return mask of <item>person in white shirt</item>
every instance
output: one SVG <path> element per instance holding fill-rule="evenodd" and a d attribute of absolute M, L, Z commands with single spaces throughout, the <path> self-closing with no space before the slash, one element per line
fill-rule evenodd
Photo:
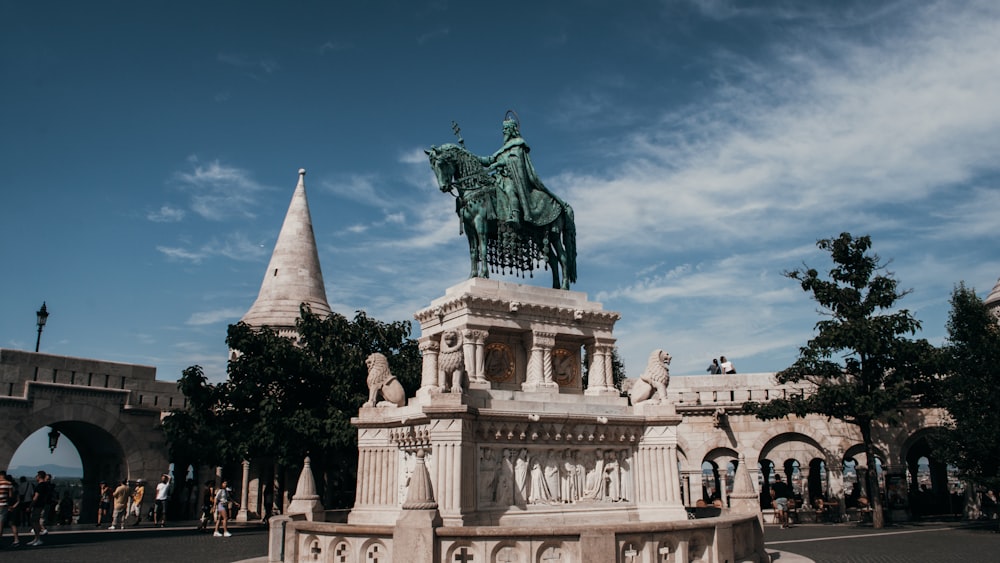
<path fill-rule="evenodd" d="M 155 506 L 153 521 L 154 528 L 156 526 L 164 527 L 166 518 L 166 508 L 170 490 L 171 478 L 168 474 L 162 474 L 160 483 L 156 485 Z"/>

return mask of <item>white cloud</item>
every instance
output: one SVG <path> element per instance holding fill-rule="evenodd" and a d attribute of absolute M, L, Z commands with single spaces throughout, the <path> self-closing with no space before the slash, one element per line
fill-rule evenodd
<path fill-rule="evenodd" d="M 193 313 L 186 322 L 186 324 L 195 326 L 202 325 L 216 324 L 221 322 L 232 323 L 240 319 L 246 311 L 241 309 L 231 308 L 222 309 L 207 311 Z"/>
<path fill-rule="evenodd" d="M 177 173 L 174 177 L 180 188 L 191 194 L 191 209 L 205 219 L 218 221 L 234 217 L 254 218 L 254 213 L 250 211 L 258 205 L 257 197 L 259 193 L 271 189 L 256 182 L 248 171 L 237 167 L 223 164 L 217 160 L 202 165 L 195 156 L 190 159 L 192 166 L 191 170 Z"/>
<path fill-rule="evenodd" d="M 184 210 L 167 205 L 163 205 L 160 209 L 147 213 L 147 219 L 151 221 L 164 223 L 177 222 L 183 220 L 185 214 Z"/>

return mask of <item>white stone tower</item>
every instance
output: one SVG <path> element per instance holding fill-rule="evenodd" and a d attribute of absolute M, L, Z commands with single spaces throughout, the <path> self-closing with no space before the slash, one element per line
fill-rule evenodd
<path fill-rule="evenodd" d="M 1000 322 L 1000 280 L 999 278 L 996 284 L 984 302 L 987 307 Z"/>
<path fill-rule="evenodd" d="M 286 336 L 294 336 L 295 323 L 300 313 L 300 304 L 307 303 L 314 313 L 324 317 L 330 314 L 331 310 L 327 300 L 304 184 L 305 169 L 299 169 L 299 178 L 256 300 L 240 321 L 255 327 L 268 326 Z"/>

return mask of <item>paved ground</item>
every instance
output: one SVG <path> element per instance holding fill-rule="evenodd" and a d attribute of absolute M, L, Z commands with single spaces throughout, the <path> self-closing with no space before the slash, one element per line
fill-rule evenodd
<path fill-rule="evenodd" d="M 922 561 L 943 563 L 1000 561 L 1000 535 L 982 525 L 957 523 L 926 522 L 891 526 L 880 530 L 854 524 L 820 525 L 805 524 L 787 530 L 770 524 L 765 526 L 765 544 L 775 563 L 855 563 L 907 563 Z M 172 524 L 166 528 L 139 527 L 117 532 L 80 525 L 65 529 L 56 528 L 43 538 L 44 546 L 27 548 L 24 544 L 31 534 L 23 535 L 21 547 L 11 548 L 9 530 L 0 541 L 0 562 L 37 563 L 73 562 L 78 563 L 162 563 L 187 562 L 226 563 L 249 560 L 266 561 L 266 528 L 258 524 L 231 528 L 232 538 L 216 538 L 196 531 L 194 522 Z"/>
<path fill-rule="evenodd" d="M 169 524 L 164 528 L 153 528 L 148 525 L 120 530 L 97 529 L 93 526 L 54 527 L 42 538 L 43 546 L 29 548 L 25 543 L 33 538 L 30 532 L 21 536 L 21 547 L 10 548 L 12 540 L 8 528 L 0 541 L 0 562 L 35 563 L 153 563 L 202 562 L 225 563 L 263 557 L 267 555 L 267 540 L 266 529 L 263 525 L 231 526 L 232 538 L 215 538 L 210 534 L 196 531 L 196 522 Z"/>
<path fill-rule="evenodd" d="M 785 529 L 770 525 L 765 525 L 765 545 L 775 563 L 794 563 L 809 560 L 819 563 L 909 563 L 920 561 L 940 563 L 961 562 L 983 562 L 1000 561 L 1000 535 L 983 525 L 941 522 L 924 522 L 893 525 L 876 531 L 870 525 L 844 524 L 829 525 L 807 524 Z"/>

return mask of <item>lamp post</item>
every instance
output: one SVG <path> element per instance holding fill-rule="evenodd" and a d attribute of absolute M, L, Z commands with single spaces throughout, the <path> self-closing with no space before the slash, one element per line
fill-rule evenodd
<path fill-rule="evenodd" d="M 37 318 L 38 335 L 36 341 L 36 346 L 35 350 L 36 354 L 39 350 L 40 342 L 41 335 L 44 327 L 47 321 L 49 314 L 47 310 L 46 304 L 43 300 L 43 304 L 40 309 L 36 312 Z"/>
<path fill-rule="evenodd" d="M 57 446 L 58 440 L 60 436 L 60 432 L 56 429 L 52 428 L 48 434 L 48 443 L 50 450 L 50 454 L 53 453 Z"/>

